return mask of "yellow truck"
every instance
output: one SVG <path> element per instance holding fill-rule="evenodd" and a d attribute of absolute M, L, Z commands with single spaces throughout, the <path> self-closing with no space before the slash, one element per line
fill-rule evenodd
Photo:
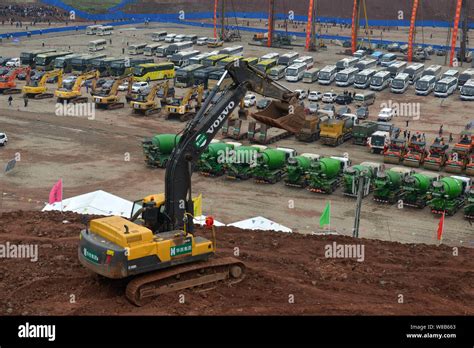
<path fill-rule="evenodd" d="M 330 119 L 323 122 L 320 125 L 321 132 L 320 133 L 320 138 L 322 143 L 328 145 L 333 146 L 337 146 L 343 143 L 352 137 L 352 131 L 354 122 L 352 118 L 347 116 L 343 116 L 336 119 Z"/>

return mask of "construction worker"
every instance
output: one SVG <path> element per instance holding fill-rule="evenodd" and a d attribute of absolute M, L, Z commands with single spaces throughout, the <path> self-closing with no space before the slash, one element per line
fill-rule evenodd
<path fill-rule="evenodd" d="M 10 95 L 8 99 L 8 105 L 11 106 L 12 106 L 13 97 Z"/>
<path fill-rule="evenodd" d="M 26 108 L 28 105 L 28 100 L 29 102 L 28 97 L 28 96 L 26 93 L 24 96 L 24 107 Z"/>

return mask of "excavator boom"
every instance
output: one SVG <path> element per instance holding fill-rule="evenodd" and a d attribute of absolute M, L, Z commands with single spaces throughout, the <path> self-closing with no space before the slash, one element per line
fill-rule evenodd
<path fill-rule="evenodd" d="M 15 70 L 11 71 L 0 80 L 0 93 L 3 94 L 16 94 L 21 93 L 21 89 L 17 88 L 16 87 L 16 81 L 15 81 L 18 75 L 23 72 L 26 72 L 27 76 L 29 76 L 31 70 L 30 66 L 23 68 L 16 68 Z"/>
<path fill-rule="evenodd" d="M 42 99 L 54 97 L 54 93 L 47 93 L 47 85 L 46 87 L 47 80 L 53 77 L 58 77 L 57 85 L 59 89 L 62 83 L 62 79 L 63 69 L 57 69 L 44 73 L 43 75 L 37 84 L 32 83 L 28 75 L 27 80 L 27 84 L 22 88 L 22 93 L 30 97 L 32 96 L 36 99 Z"/>
<path fill-rule="evenodd" d="M 226 67 L 226 71 L 198 113 L 188 124 L 184 130 L 179 143 L 175 148 L 170 158 L 165 175 L 165 214 L 168 218 L 165 230 L 171 230 L 184 228 L 188 231 L 193 231 L 193 220 L 184 218 L 193 212 L 193 203 L 191 195 L 191 180 L 192 168 L 201 154 L 207 147 L 228 118 L 239 104 L 249 90 L 250 91 L 279 100 L 289 113 L 278 118 L 262 117 L 259 121 L 265 124 L 288 130 L 292 132 L 299 132 L 304 124 L 304 110 L 299 106 L 297 95 L 269 78 L 245 62 L 237 64 L 231 63 Z M 207 110 L 212 100 L 226 77 L 227 72 L 231 77 L 233 82 L 222 94 L 215 104 Z"/>
<path fill-rule="evenodd" d="M 92 86 L 93 86 L 91 94 L 96 107 L 104 108 L 108 110 L 123 108 L 126 104 L 124 102 L 120 102 L 120 98 L 118 95 L 118 86 L 128 79 L 129 86 L 131 82 L 131 76 L 125 76 L 120 78 L 115 79 L 109 91 L 105 92 L 97 91 L 96 88 L 96 82 L 97 78 L 94 79 Z"/>
<path fill-rule="evenodd" d="M 78 76 L 73 85 L 71 89 L 60 88 L 55 91 L 54 95 L 58 98 L 58 102 L 69 101 L 67 102 L 80 103 L 87 102 L 88 98 L 81 96 L 81 90 L 83 82 L 99 77 L 99 73 L 98 69 L 93 71 L 87 72 L 83 74 Z"/>
<path fill-rule="evenodd" d="M 156 113 L 159 113 L 161 110 L 161 100 L 155 101 L 157 93 L 163 87 L 164 94 L 163 99 L 166 99 L 166 95 L 168 94 L 169 86 L 169 81 L 167 81 L 153 85 L 148 94 L 144 97 L 142 97 L 131 101 L 130 104 L 132 108 L 134 113 L 138 114 L 142 114 L 146 116 Z"/>

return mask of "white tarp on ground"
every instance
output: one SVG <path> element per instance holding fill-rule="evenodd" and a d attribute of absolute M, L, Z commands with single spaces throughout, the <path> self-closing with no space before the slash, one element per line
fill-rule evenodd
<path fill-rule="evenodd" d="M 193 224 L 198 224 L 201 226 L 205 225 L 205 221 L 206 217 L 205 215 L 201 215 L 194 218 L 193 222 L 195 223 Z M 225 224 L 221 222 L 214 219 L 214 226 L 218 227 L 223 226 L 225 226 Z"/>
<path fill-rule="evenodd" d="M 260 216 L 252 218 L 232 223 L 226 226 L 231 226 L 243 229 L 255 230 L 274 231 L 290 233 L 293 231 L 289 228 L 275 222 Z"/>
<path fill-rule="evenodd" d="M 106 215 L 107 216 L 114 215 L 129 218 L 134 203 L 104 191 L 96 191 L 65 199 L 61 202 L 57 202 L 53 204 L 47 204 L 41 211 L 69 211 L 81 214 Z M 277 231 L 291 233 L 292 229 L 260 216 L 232 223 L 227 225 L 239 228 L 251 230 Z M 194 218 L 194 224 L 204 225 L 206 216 L 202 215 Z M 214 225 L 218 227 L 226 225 L 218 220 L 214 220 Z"/>
<path fill-rule="evenodd" d="M 69 198 L 65 199 L 61 202 L 57 202 L 53 204 L 47 204 L 43 209 L 43 211 L 60 211 L 61 209 L 64 211 L 70 211 L 82 214 L 107 215 L 106 216 L 114 215 L 129 218 L 132 208 L 133 202 L 124 199 L 104 191 L 100 190 L 96 191 Z"/>

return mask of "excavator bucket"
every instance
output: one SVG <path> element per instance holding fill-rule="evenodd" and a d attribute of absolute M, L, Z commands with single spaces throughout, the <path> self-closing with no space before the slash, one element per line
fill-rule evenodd
<path fill-rule="evenodd" d="M 286 130 L 292 133 L 299 133 L 303 127 L 305 122 L 305 114 L 304 107 L 297 102 L 291 103 L 287 103 L 276 101 L 272 101 L 267 108 L 260 112 L 252 113 L 251 116 L 260 123 L 270 126 Z"/>

